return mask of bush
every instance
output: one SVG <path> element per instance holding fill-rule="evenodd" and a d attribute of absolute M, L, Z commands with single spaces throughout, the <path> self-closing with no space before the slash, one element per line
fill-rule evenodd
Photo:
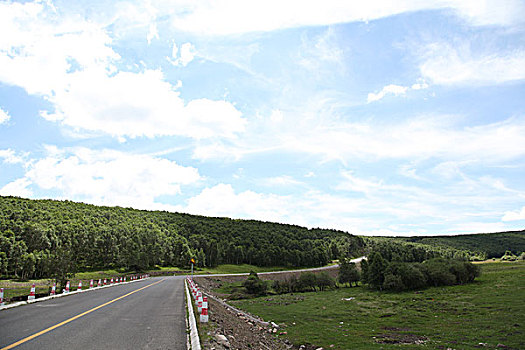
<path fill-rule="evenodd" d="M 403 282 L 401 276 L 392 274 L 386 274 L 384 280 L 383 285 L 383 289 L 385 290 L 398 291 L 402 291 L 406 289 L 406 287 Z"/>
<path fill-rule="evenodd" d="M 251 271 L 250 274 L 247 279 L 243 282 L 243 286 L 248 294 L 257 295 L 262 295 L 266 294 L 268 288 L 268 284 L 264 281 L 260 280 L 258 276 L 255 272 Z"/>
<path fill-rule="evenodd" d="M 310 290 L 315 291 L 316 289 L 317 283 L 317 279 L 316 275 L 310 272 L 304 272 L 306 273 L 301 273 L 298 280 L 298 286 L 299 290 L 304 291 Z"/>

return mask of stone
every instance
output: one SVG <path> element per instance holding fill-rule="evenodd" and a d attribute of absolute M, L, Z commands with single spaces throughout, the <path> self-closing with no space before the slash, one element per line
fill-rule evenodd
<path fill-rule="evenodd" d="M 226 336 L 219 334 L 218 333 L 215 337 L 218 343 L 223 346 L 229 348 L 230 346 L 230 344 Z"/>

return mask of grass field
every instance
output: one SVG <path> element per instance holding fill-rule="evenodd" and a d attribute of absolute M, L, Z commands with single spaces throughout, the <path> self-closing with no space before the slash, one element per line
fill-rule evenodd
<path fill-rule="evenodd" d="M 343 288 L 322 292 L 300 293 L 262 297 L 232 302 L 236 306 L 269 320 L 285 325 L 286 336 L 296 344 L 312 344 L 329 349 L 422 349 L 477 349 L 482 348 L 495 349 L 500 343 L 511 349 L 525 349 L 525 262 L 487 263 L 482 265 L 482 275 L 474 283 L 467 285 L 426 289 L 419 292 L 391 293 L 381 293 L 361 288 Z"/>

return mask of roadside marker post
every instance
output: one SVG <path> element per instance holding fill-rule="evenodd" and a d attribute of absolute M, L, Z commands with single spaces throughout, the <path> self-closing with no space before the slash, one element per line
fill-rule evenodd
<path fill-rule="evenodd" d="M 53 296 L 56 295 L 56 282 L 54 282 L 51 290 L 51 294 L 49 295 Z"/>
<path fill-rule="evenodd" d="M 3 306 L 4 304 L 4 288 L 0 288 L 0 306 Z"/>
<path fill-rule="evenodd" d="M 65 291 L 65 293 L 69 293 L 70 289 L 70 281 L 67 281 Z"/>
<path fill-rule="evenodd" d="M 90 289 L 93 288 L 93 279 L 91 279 L 90 282 L 90 286 L 89 287 Z"/>
<path fill-rule="evenodd" d="M 97 285 L 97 287 L 100 287 L 101 285 L 101 281 L 102 283 L 101 279 L 99 279 Z"/>
<path fill-rule="evenodd" d="M 107 279 L 105 278 L 103 282 L 103 285 L 106 286 L 107 284 Z"/>
<path fill-rule="evenodd" d="M 200 289 L 199 289 L 196 296 L 196 306 L 198 306 L 200 300 L 202 300 L 202 295 Z"/>
<path fill-rule="evenodd" d="M 205 323 L 208 322 L 208 300 L 206 296 L 203 296 L 202 299 L 202 311 L 200 315 L 200 321 L 201 323 Z"/>
<path fill-rule="evenodd" d="M 79 292 L 83 291 L 82 290 L 82 282 L 80 279 L 77 290 Z"/>
<path fill-rule="evenodd" d="M 35 283 L 33 283 L 30 291 L 30 295 L 28 296 L 28 300 L 34 300 L 35 298 Z"/>
<path fill-rule="evenodd" d="M 114 281 L 113 276 L 110 281 L 110 285 L 114 284 Z"/>

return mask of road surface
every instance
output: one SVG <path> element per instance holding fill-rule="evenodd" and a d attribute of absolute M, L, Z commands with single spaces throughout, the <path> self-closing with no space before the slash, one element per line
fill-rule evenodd
<path fill-rule="evenodd" d="M 301 269 L 297 270 L 272 271 L 268 272 L 260 272 L 256 275 L 264 275 L 283 274 L 293 272 L 309 272 L 320 271 L 337 268 L 339 267 L 339 263 L 334 265 L 329 265 L 321 267 Z M 250 273 L 231 273 L 229 274 L 195 274 L 194 277 L 218 277 L 239 276 L 248 276 Z M 364 256 L 350 260 L 350 262 L 354 263 L 358 263 L 367 258 Z"/>
<path fill-rule="evenodd" d="M 152 278 L 145 280 L 49 300 L 0 311 L 0 349 L 80 349 L 185 349 L 187 344 L 184 296 L 184 276 L 172 276 L 161 278 Z"/>

